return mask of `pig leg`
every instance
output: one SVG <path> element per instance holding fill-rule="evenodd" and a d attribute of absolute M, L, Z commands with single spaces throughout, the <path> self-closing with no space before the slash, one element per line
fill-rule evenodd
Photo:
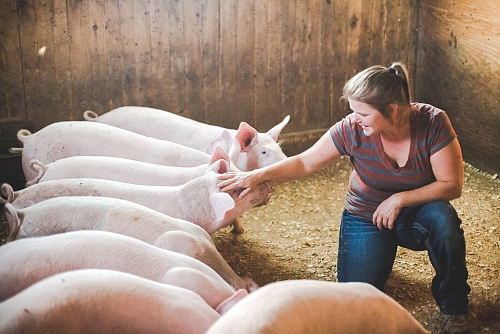
<path fill-rule="evenodd" d="M 236 235 L 239 235 L 243 233 L 244 231 L 244 229 L 240 221 L 239 222 L 239 218 L 236 218 L 231 224 L 233 228 L 231 232 Z"/>
<path fill-rule="evenodd" d="M 248 292 L 242 289 L 237 291 L 245 291 L 243 292 L 238 292 L 237 296 L 233 297 L 236 293 L 232 288 L 228 289 L 221 285 L 218 285 L 213 279 L 201 272 L 192 268 L 180 267 L 172 268 L 163 276 L 162 283 L 178 286 L 193 291 L 202 297 L 211 307 L 215 309 L 222 303 L 229 298 L 232 297 L 238 300 L 244 297 Z M 189 276 L 189 280 L 185 278 Z M 234 305 L 235 303 L 230 304 Z"/>
<path fill-rule="evenodd" d="M 204 263 L 213 269 L 227 282 L 236 290 L 241 289 L 246 289 L 250 292 L 247 288 L 248 284 L 234 272 L 220 254 L 212 243 L 204 244 L 198 239 L 191 234 L 181 231 L 170 231 L 165 233 L 154 242 L 155 246 L 184 254 L 200 261 Z"/>

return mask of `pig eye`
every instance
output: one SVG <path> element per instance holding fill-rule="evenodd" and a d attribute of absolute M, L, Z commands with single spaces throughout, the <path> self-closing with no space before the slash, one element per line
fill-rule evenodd
<path fill-rule="evenodd" d="M 265 148 L 263 148 L 260 152 L 261 155 L 267 155 L 267 149 Z"/>

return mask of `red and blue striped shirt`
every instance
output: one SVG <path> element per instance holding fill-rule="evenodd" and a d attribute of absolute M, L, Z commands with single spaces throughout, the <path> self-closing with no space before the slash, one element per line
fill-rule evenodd
<path fill-rule="evenodd" d="M 330 132 L 331 137 L 340 154 L 348 156 L 354 168 L 350 176 L 345 203 L 345 209 L 355 215 L 371 220 L 374 213 L 380 203 L 395 193 L 415 189 L 430 184 L 436 180 L 431 168 L 430 157 L 450 143 L 457 136 L 446 113 L 442 110 L 427 104 L 414 103 L 410 118 L 411 138 L 410 151 L 406 165 L 396 169 L 386 157 L 379 135 L 366 136 L 363 132 L 362 127 L 353 120 L 352 113 L 331 127 Z"/>

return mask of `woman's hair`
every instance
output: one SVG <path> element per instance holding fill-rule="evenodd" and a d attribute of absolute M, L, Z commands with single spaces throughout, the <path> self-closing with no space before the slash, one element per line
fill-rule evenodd
<path fill-rule="evenodd" d="M 378 110 L 384 117 L 388 116 L 387 112 L 389 104 L 395 103 L 404 108 L 410 108 L 411 99 L 410 90 L 408 79 L 408 72 L 404 64 L 399 62 L 395 62 L 388 68 L 378 65 L 370 67 L 358 73 L 349 80 L 344 86 L 342 99 L 350 98 L 367 104 Z"/>

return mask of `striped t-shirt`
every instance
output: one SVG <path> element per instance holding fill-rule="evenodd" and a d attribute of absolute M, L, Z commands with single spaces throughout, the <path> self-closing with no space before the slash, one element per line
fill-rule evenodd
<path fill-rule="evenodd" d="M 353 120 L 352 113 L 331 127 L 330 132 L 332 140 L 340 153 L 349 157 L 354 169 L 350 176 L 345 203 L 345 209 L 355 215 L 371 220 L 374 213 L 380 203 L 395 193 L 419 188 L 435 181 L 430 162 L 430 156 L 449 144 L 457 136 L 448 117 L 444 111 L 427 104 L 414 103 L 410 117 L 411 139 L 409 156 L 406 165 L 395 169 L 385 155 L 379 133 L 368 137 L 363 132 L 362 127 Z"/>

